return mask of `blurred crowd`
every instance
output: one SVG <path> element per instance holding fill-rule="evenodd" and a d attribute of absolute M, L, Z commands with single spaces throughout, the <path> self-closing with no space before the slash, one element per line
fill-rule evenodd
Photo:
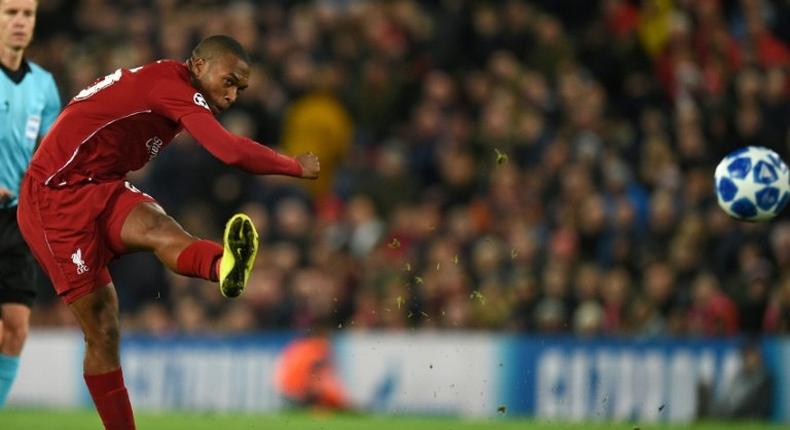
<path fill-rule="evenodd" d="M 316 1 L 40 0 L 37 37 L 29 56 L 53 72 L 66 101 L 92 81 L 120 67 L 134 67 L 159 58 L 186 59 L 199 39 L 219 32 L 238 38 L 255 60 L 249 89 L 221 119 L 227 128 L 293 155 L 310 149 L 321 157 L 322 178 L 314 183 L 279 177 L 254 177 L 222 165 L 184 134 L 147 167 L 129 177 L 190 231 L 203 238 L 219 240 L 226 217 L 241 209 L 253 217 L 263 240 L 255 270 L 242 299 L 223 299 L 214 284 L 170 274 L 149 254 L 126 255 L 110 269 L 120 296 L 124 328 L 156 333 L 288 329 L 478 329 L 533 333 L 575 333 L 579 335 L 727 335 L 739 333 L 790 333 L 790 215 L 759 225 L 730 220 L 716 205 L 712 171 L 723 154 L 744 144 L 772 147 L 788 160 L 790 145 L 790 9 L 783 0 L 510 0 L 496 1 L 442 0 Z M 44 280 L 34 325 L 74 324 Z"/>

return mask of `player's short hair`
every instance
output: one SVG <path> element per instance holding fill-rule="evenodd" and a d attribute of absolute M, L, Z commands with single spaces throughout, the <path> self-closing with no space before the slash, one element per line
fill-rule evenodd
<path fill-rule="evenodd" d="M 230 53 L 249 64 L 250 60 L 249 56 L 240 43 L 231 37 L 224 35 L 213 35 L 202 40 L 194 49 L 192 53 L 192 58 L 198 58 L 211 59 L 219 55 Z"/>

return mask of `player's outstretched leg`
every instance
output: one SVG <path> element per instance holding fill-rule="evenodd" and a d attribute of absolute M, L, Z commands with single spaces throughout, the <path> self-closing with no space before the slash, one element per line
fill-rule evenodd
<path fill-rule="evenodd" d="M 258 247 L 259 237 L 251 220 L 246 214 L 236 214 L 227 222 L 224 233 L 224 249 L 219 269 L 220 292 L 226 297 L 236 297 L 240 295 L 245 287 L 251 273 Z"/>
<path fill-rule="evenodd" d="M 258 235 L 250 218 L 244 214 L 236 214 L 227 222 L 223 238 L 224 246 L 207 240 L 201 240 L 188 234 L 174 219 L 168 216 L 160 206 L 151 202 L 145 202 L 136 205 L 123 220 L 120 230 L 120 239 L 126 251 L 146 250 L 151 252 L 170 269 L 179 274 L 220 282 L 220 292 L 226 297 L 236 297 L 241 294 L 249 278 L 258 247 Z"/>

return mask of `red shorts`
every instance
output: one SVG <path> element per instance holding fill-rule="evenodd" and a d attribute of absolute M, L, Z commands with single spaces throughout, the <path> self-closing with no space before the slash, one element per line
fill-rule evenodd
<path fill-rule="evenodd" d="M 127 216 L 134 206 L 143 202 L 157 203 L 152 197 L 141 192 L 125 181 L 92 182 L 59 188 L 51 188 L 26 175 L 21 188 L 17 216 L 21 232 L 36 259 L 47 274 L 59 296 L 68 303 L 112 282 L 106 265 L 114 258 L 126 252 L 120 237 L 121 229 Z"/>

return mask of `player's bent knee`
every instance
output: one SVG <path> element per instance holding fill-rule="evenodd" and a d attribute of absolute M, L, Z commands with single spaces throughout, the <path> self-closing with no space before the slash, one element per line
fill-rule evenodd
<path fill-rule="evenodd" d="M 174 228 L 177 225 L 174 219 L 159 209 L 152 205 L 148 204 L 143 204 L 141 209 L 138 213 L 140 214 L 140 223 L 139 234 L 150 237 L 159 237 L 162 233 Z"/>
<path fill-rule="evenodd" d="M 128 246 L 136 248 L 156 249 L 176 241 L 184 241 L 192 239 L 176 221 L 157 206 L 148 203 L 144 203 L 139 205 L 129 214 L 121 232 L 121 239 Z"/>
<path fill-rule="evenodd" d="M 89 347 L 107 350 L 114 350 L 120 342 L 120 330 L 117 324 L 107 324 L 96 328 L 95 330 L 85 331 L 85 342 Z"/>
<path fill-rule="evenodd" d="M 116 295 L 111 285 L 106 288 L 100 289 L 71 304 L 72 309 L 79 320 L 83 331 L 86 343 L 91 346 L 101 347 L 118 343 L 120 336 L 119 314 Z"/>
<path fill-rule="evenodd" d="M 114 325 L 103 328 L 102 333 L 101 340 L 105 346 L 109 347 L 113 347 L 119 344 L 120 338 L 120 330 L 117 325 Z"/>

